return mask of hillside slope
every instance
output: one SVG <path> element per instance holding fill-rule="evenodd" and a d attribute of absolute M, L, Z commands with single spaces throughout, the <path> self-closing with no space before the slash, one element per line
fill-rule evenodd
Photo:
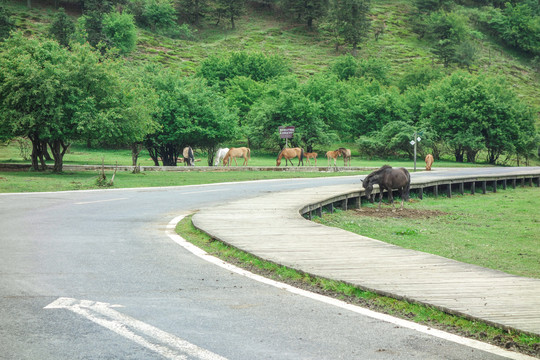
<path fill-rule="evenodd" d="M 139 29 L 137 49 L 129 56 L 128 61 L 135 63 L 158 63 L 187 74 L 193 73 L 201 61 L 210 55 L 223 54 L 232 51 L 257 51 L 279 55 L 288 60 L 294 73 L 301 77 L 307 77 L 317 72 L 324 71 L 335 58 L 349 52 L 348 48 L 341 47 L 336 51 L 333 41 L 317 30 L 308 31 L 304 24 L 295 24 L 276 11 L 251 4 L 244 15 L 236 23 L 236 29 L 232 30 L 225 24 L 220 25 L 206 24 L 195 32 L 195 40 L 177 40 L 158 35 L 143 29 Z M 390 75 L 391 80 L 398 80 L 412 65 L 425 64 L 442 67 L 434 56 L 427 41 L 419 38 L 412 30 L 411 20 L 413 11 L 412 0 L 380 0 L 372 3 L 372 29 L 365 43 L 361 44 L 358 57 L 377 57 L 388 60 L 391 65 Z M 508 48 L 484 35 L 482 40 L 477 41 L 478 52 L 471 71 L 482 72 L 505 77 L 526 102 L 540 110 L 540 74 L 531 67 L 530 59 Z M 17 27 L 25 29 L 27 34 L 44 34 L 54 12 L 54 7 L 45 0 L 39 1 L 34 0 L 32 9 L 26 9 L 26 1 L 14 1 L 6 4 L 16 19 Z M 374 27 L 383 27 L 384 31 L 376 40 L 374 33 Z M 74 18 L 81 14 L 77 9 L 67 9 Z M 458 69 L 453 67 L 449 71 Z M 540 124 L 540 117 L 536 124 Z"/>

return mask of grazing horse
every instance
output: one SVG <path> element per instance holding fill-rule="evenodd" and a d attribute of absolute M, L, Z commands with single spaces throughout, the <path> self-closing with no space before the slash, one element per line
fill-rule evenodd
<path fill-rule="evenodd" d="M 392 205 L 394 212 L 395 208 L 393 200 L 392 189 L 396 189 L 400 190 L 401 196 L 401 210 L 403 210 L 403 201 L 409 199 L 410 181 L 410 173 L 404 168 L 393 169 L 390 165 L 384 165 L 383 167 L 371 173 L 364 179 L 362 184 L 365 190 L 365 196 L 373 203 L 373 199 L 370 197 L 374 184 L 379 184 L 379 200 L 378 211 L 380 208 L 383 194 L 383 190 L 387 190 L 389 199 Z"/>
<path fill-rule="evenodd" d="M 326 152 L 326 156 L 328 160 L 328 165 L 330 168 L 330 159 L 332 158 L 334 161 L 334 166 L 336 166 L 336 162 L 338 157 L 342 155 L 341 151 L 338 149 L 339 150 L 331 151 Z"/>
<path fill-rule="evenodd" d="M 344 166 L 347 166 L 347 162 L 349 167 L 350 165 L 351 155 L 351 151 L 350 149 L 342 148 L 337 149 L 340 151 L 342 156 L 343 156 L 344 160 Z"/>
<path fill-rule="evenodd" d="M 313 159 L 315 163 L 315 166 L 317 166 L 317 158 L 318 154 L 315 152 L 310 152 L 312 153 L 305 152 L 304 155 L 309 165 L 311 166 L 310 159 Z"/>
<path fill-rule="evenodd" d="M 433 156 L 430 154 L 428 154 L 425 159 L 426 165 L 426 170 L 430 171 L 434 160 Z"/>
<path fill-rule="evenodd" d="M 223 159 L 223 166 L 230 166 L 231 160 L 231 158 L 234 159 L 236 166 L 238 166 L 237 162 L 237 158 L 239 157 L 243 157 L 244 159 L 243 166 L 247 166 L 248 165 L 248 161 L 250 158 L 250 149 L 246 147 L 242 147 L 238 148 L 230 148 Z"/>
<path fill-rule="evenodd" d="M 187 166 L 194 166 L 194 156 L 192 148 L 189 146 L 188 146 L 183 149 L 183 156 L 184 164 Z"/>
<path fill-rule="evenodd" d="M 220 165 L 218 164 L 222 161 L 229 150 L 229 148 L 219 148 L 216 154 L 216 157 L 214 165 L 215 166 Z"/>
<path fill-rule="evenodd" d="M 296 147 L 298 148 L 286 148 L 284 149 L 280 152 L 276 161 L 276 166 L 280 166 L 282 157 L 283 158 L 284 156 L 286 161 L 286 167 L 288 164 L 288 162 L 290 162 L 292 167 L 293 164 L 291 159 L 298 157 L 299 159 L 298 165 L 299 167 L 301 162 L 303 166 L 303 164 L 304 152 L 302 148 Z"/>

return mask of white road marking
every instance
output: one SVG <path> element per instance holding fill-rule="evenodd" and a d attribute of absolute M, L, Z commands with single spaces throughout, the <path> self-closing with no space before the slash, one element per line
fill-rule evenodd
<path fill-rule="evenodd" d="M 129 199 L 127 198 L 115 198 L 113 199 L 97 200 L 93 201 L 79 202 L 73 203 L 77 205 L 92 204 L 97 203 L 108 202 L 124 200 Z"/>
<path fill-rule="evenodd" d="M 178 244 L 199 257 L 209 262 L 233 272 L 259 282 L 276 287 L 283 290 L 350 311 L 375 319 L 391 323 L 401 327 L 406 328 L 479 350 L 516 360 L 535 360 L 536 358 L 526 355 L 506 350 L 490 344 L 456 335 L 388 315 L 380 313 L 358 306 L 349 304 L 340 300 L 314 293 L 263 277 L 227 263 L 222 260 L 211 255 L 182 238 L 175 231 L 176 226 L 187 214 L 176 217 L 169 222 L 166 232 L 169 237 Z"/>
<path fill-rule="evenodd" d="M 168 359 L 177 360 L 184 360 L 190 358 L 194 358 L 202 360 L 227 360 L 227 359 L 197 346 L 164 331 L 112 309 L 112 307 L 119 307 L 119 305 L 113 305 L 105 303 L 86 300 L 79 300 L 72 298 L 60 298 L 45 307 L 45 309 L 67 309 L 128 339 L 146 348 L 155 352 Z"/>

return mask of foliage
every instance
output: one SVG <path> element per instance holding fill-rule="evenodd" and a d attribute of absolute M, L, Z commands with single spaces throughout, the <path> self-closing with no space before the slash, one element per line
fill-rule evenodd
<path fill-rule="evenodd" d="M 466 52 L 467 48 L 459 47 L 470 38 L 468 25 L 465 17 L 454 12 L 448 13 L 441 10 L 430 15 L 427 20 L 427 27 L 426 34 L 434 43 L 434 52 L 443 63 L 445 67 L 449 66 L 451 62 L 455 61 L 458 53 L 458 48 L 460 48 L 461 60 L 465 63 L 470 63 L 473 56 L 474 58 L 474 52 Z"/>
<path fill-rule="evenodd" d="M 158 30 L 162 30 L 176 25 L 177 18 L 173 3 L 171 0 L 130 0 L 129 4 L 130 8 L 134 15 L 137 22 L 141 25 L 149 28 L 155 31 Z"/>
<path fill-rule="evenodd" d="M 279 138 L 278 126 L 295 126 L 294 137 L 291 141 L 291 146 L 313 147 L 314 144 L 327 144 L 333 135 L 328 126 L 324 121 L 320 104 L 306 96 L 295 79 L 291 78 L 281 78 L 271 83 L 266 92 L 254 105 L 247 118 L 247 131 L 250 144 L 278 150 L 284 146 L 285 141 Z"/>
<path fill-rule="evenodd" d="M 117 47 L 120 51 L 121 54 L 127 54 L 133 51 L 136 47 L 137 35 L 133 15 L 126 13 L 110 12 L 103 17 L 103 31 L 105 35 L 109 40 L 112 47 Z"/>
<path fill-rule="evenodd" d="M 199 79 L 183 79 L 174 73 L 163 72 L 153 74 L 149 80 L 152 84 L 159 98 L 158 103 L 159 110 L 153 117 L 160 127 L 158 131 L 148 135 L 145 140 L 145 145 L 157 166 L 158 158 L 162 159 L 164 166 L 175 166 L 184 146 L 198 147 L 206 150 L 212 155 L 222 142 L 234 138 L 237 130 L 237 121 L 236 114 L 228 109 L 225 99 L 208 87 Z M 209 164 L 213 163 L 210 158 Z"/>
<path fill-rule="evenodd" d="M 97 138 L 120 142 L 131 140 L 131 132 L 144 122 L 145 109 L 150 108 L 144 101 L 144 97 L 134 95 L 129 85 L 123 84 L 117 74 L 116 64 L 102 58 L 87 45 L 74 45 L 71 52 L 60 46 L 57 42 L 50 40 L 41 41 L 24 37 L 20 32 L 0 47 L 0 125 L 6 137 L 27 136 L 33 143 L 32 162 L 34 168 L 38 170 L 38 158 L 45 166 L 43 143 L 48 144 L 55 160 L 54 171 L 62 171 L 63 157 L 71 141 L 78 139 Z M 134 104 L 144 105 L 139 108 L 138 117 L 133 117 L 132 108 Z"/>
<path fill-rule="evenodd" d="M 6 8 L 1 4 L 0 5 L 0 41 L 1 41 L 9 36 L 10 32 L 15 29 L 15 26 L 13 21 L 11 18 L 10 14 Z"/>
<path fill-rule="evenodd" d="M 218 23 L 223 18 L 229 19 L 232 29 L 235 29 L 235 21 L 245 10 L 246 0 L 215 0 L 215 4 L 216 8 L 215 10 L 217 19 L 218 19 Z"/>
<path fill-rule="evenodd" d="M 182 17 L 190 23 L 196 26 L 199 26 L 202 18 L 209 12 L 208 0 L 180 0 L 176 3 L 178 4 L 178 9 Z"/>
<path fill-rule="evenodd" d="M 424 88 L 428 86 L 432 81 L 436 80 L 441 79 L 444 75 L 443 71 L 437 67 L 428 65 L 417 65 L 411 67 L 407 73 L 405 74 L 398 80 L 397 85 L 402 92 L 415 87 L 420 88 Z"/>
<path fill-rule="evenodd" d="M 348 80 L 354 77 L 362 77 L 368 79 L 373 79 L 385 84 L 389 83 L 387 76 L 390 66 L 386 60 L 378 58 L 358 59 L 350 55 L 346 55 L 337 58 L 332 64 L 330 69 L 333 74 L 337 75 L 338 79 L 343 80 Z"/>
<path fill-rule="evenodd" d="M 536 134 L 533 117 L 529 108 L 520 102 L 516 96 L 501 80 L 489 77 L 472 75 L 467 73 L 455 73 L 429 87 L 421 111 L 421 122 L 435 132 L 452 148 L 457 162 L 463 161 L 466 152 L 468 161 L 474 162 L 476 154 L 482 149 L 486 149 L 488 153 L 488 161 L 493 165 L 503 152 L 514 153 L 518 150 L 514 144 L 529 142 L 528 147 L 532 147 L 529 141 L 531 134 Z"/>
<path fill-rule="evenodd" d="M 305 21 L 308 28 L 312 29 L 314 20 L 321 19 L 326 13 L 328 5 L 328 0 L 283 0 L 282 5 L 291 16 L 297 20 L 301 20 Z"/>
<path fill-rule="evenodd" d="M 203 61 L 197 72 L 198 76 L 205 78 L 210 85 L 218 85 L 223 88 L 227 85 L 227 81 L 236 77 L 241 76 L 248 77 L 255 81 L 267 81 L 273 78 L 287 74 L 289 71 L 289 65 L 282 57 L 275 55 L 266 55 L 262 53 L 234 52 L 227 57 L 219 56 L 211 56 Z"/>
<path fill-rule="evenodd" d="M 68 46 L 75 31 L 75 26 L 73 22 L 66 13 L 64 9 L 60 8 L 55 14 L 52 22 L 49 28 L 49 35 L 53 38 L 60 44 L 67 47 Z"/>
<path fill-rule="evenodd" d="M 367 35 L 370 25 L 370 20 L 369 16 L 370 8 L 370 0 L 329 0 L 328 23 L 327 28 L 334 32 L 344 39 L 344 41 L 352 46 L 353 54 L 356 55 L 358 46 Z"/>
<path fill-rule="evenodd" d="M 508 2 L 503 9 L 496 8 L 492 8 L 490 12 L 482 18 L 483 22 L 494 31 L 496 35 L 509 45 L 531 54 L 536 55 L 540 55 L 540 5 L 526 2 L 514 4 Z"/>

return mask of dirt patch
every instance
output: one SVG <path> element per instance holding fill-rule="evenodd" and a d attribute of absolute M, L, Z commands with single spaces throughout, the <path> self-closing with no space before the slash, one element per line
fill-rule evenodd
<path fill-rule="evenodd" d="M 388 205 L 381 205 L 381 209 L 379 210 L 375 207 L 363 207 L 359 209 L 355 209 L 353 213 L 358 216 L 366 216 L 380 218 L 394 218 L 417 219 L 423 219 L 432 218 L 444 215 L 448 215 L 449 213 L 437 210 L 429 210 L 411 209 L 406 207 L 402 210 L 396 209 L 396 211 L 392 211 L 392 207 Z"/>

